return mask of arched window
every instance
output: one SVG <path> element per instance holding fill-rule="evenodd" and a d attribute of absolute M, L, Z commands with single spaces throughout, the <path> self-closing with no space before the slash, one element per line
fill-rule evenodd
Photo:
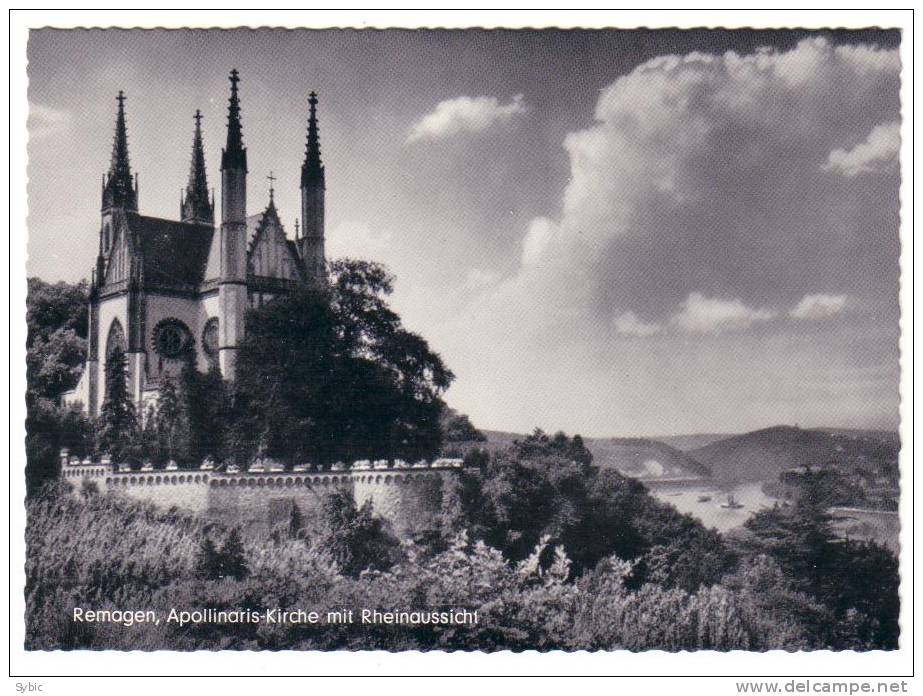
<path fill-rule="evenodd" d="M 104 225 L 103 234 L 103 244 L 104 242 L 103 250 L 106 254 L 109 250 L 111 242 L 111 228 L 108 223 Z"/>
<path fill-rule="evenodd" d="M 118 317 L 111 322 L 107 337 L 105 353 L 107 358 L 111 356 L 116 351 L 127 352 L 127 344 L 124 331 Z"/>

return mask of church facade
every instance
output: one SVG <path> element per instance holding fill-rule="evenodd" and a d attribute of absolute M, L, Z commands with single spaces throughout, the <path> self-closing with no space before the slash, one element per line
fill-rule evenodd
<path fill-rule="evenodd" d="M 180 220 L 169 220 L 140 215 L 138 177 L 130 171 L 124 95 L 120 91 L 110 167 L 102 182 L 99 251 L 90 287 L 88 353 L 86 365 L 76 388 L 64 395 L 64 404 L 80 404 L 91 415 L 98 414 L 105 394 L 106 360 L 119 351 L 126 356 L 129 390 L 140 413 L 156 401 L 161 378 L 179 370 L 191 350 L 201 371 L 217 366 L 226 379 L 234 380 L 236 353 L 245 331 L 244 312 L 300 284 L 320 286 L 325 280 L 324 221 L 325 174 L 320 152 L 316 93 L 310 93 L 305 157 L 301 170 L 301 227 L 290 241 L 278 216 L 271 187 L 268 204 L 260 214 L 247 215 L 247 154 L 243 139 L 237 70 L 231 71 L 226 144 L 222 151 L 220 219 L 216 219 L 214 195 L 209 196 L 200 113 L 196 112 L 189 178 L 180 202 Z"/>

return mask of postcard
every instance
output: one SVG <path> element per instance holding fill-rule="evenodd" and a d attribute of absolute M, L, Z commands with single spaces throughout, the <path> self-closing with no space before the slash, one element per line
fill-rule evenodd
<path fill-rule="evenodd" d="M 908 520 L 907 423 L 902 421 L 902 229 L 902 137 L 908 137 L 901 50 L 911 37 L 893 22 L 846 28 L 559 28 L 59 27 L 28 29 L 27 259 L 25 304 L 11 313 L 25 319 L 25 446 L 13 437 L 11 476 L 24 479 L 25 558 L 13 558 L 13 594 L 24 562 L 22 651 L 51 660 L 110 651 L 153 660 L 210 650 L 232 660 L 272 653 L 324 655 L 489 655 L 507 651 L 687 660 L 690 654 L 798 655 L 811 652 L 896 655 L 912 641 L 901 519 Z"/>

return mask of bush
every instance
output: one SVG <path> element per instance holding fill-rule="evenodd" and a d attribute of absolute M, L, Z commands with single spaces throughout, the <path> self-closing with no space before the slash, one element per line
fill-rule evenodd
<path fill-rule="evenodd" d="M 563 538 L 543 533 L 518 561 L 462 530 L 446 538 L 442 548 L 423 548 L 412 542 L 399 543 L 367 504 L 358 508 L 347 493 L 326 496 L 318 519 L 310 518 L 299 537 L 254 532 L 243 538 L 234 530 L 174 511 L 166 512 L 113 495 L 80 497 L 52 488 L 27 502 L 27 649 L 380 649 L 403 650 L 452 649 L 503 650 L 535 649 L 724 650 L 881 649 L 893 640 L 887 620 L 897 601 L 890 560 L 874 547 L 840 543 L 841 589 L 853 587 L 853 595 L 839 594 L 821 602 L 770 553 L 739 551 L 736 563 L 715 582 L 692 581 L 707 574 L 703 568 L 670 568 L 684 563 L 682 550 L 669 545 L 671 533 L 705 546 L 710 538 L 682 517 L 655 506 L 631 482 L 604 477 L 589 484 L 588 500 L 598 499 L 603 483 L 618 484 L 605 504 L 624 503 L 621 520 L 631 532 L 619 545 L 648 549 L 631 560 L 609 553 L 591 567 L 578 565 Z M 363 608 L 393 611 L 464 609 L 478 613 L 476 625 L 395 625 L 321 621 L 317 625 L 265 624 L 135 625 L 130 631 L 117 626 L 77 624 L 67 619 L 75 605 L 97 608 L 149 607 L 165 616 L 171 607 L 203 609 L 310 609 L 321 613 Z M 446 516 L 455 519 L 450 500 L 467 500 L 464 484 L 452 496 L 443 490 Z M 563 502 L 541 521 L 566 519 Z M 615 519 L 615 506 L 588 519 Z M 573 481 L 565 469 L 561 482 Z"/>
<path fill-rule="evenodd" d="M 367 502 L 358 508 L 351 492 L 341 490 L 329 494 L 322 500 L 322 527 L 318 547 L 323 552 L 328 554 L 339 566 L 342 573 L 350 577 L 357 577 L 365 570 L 388 570 L 400 557 L 400 543 L 381 518 L 374 516 L 371 501 Z"/>
<path fill-rule="evenodd" d="M 243 545 L 236 527 L 229 532 L 220 549 L 216 547 L 210 536 L 204 536 L 201 541 L 195 557 L 195 573 L 198 578 L 208 580 L 219 580 L 225 578 L 243 579 L 248 574 Z"/>

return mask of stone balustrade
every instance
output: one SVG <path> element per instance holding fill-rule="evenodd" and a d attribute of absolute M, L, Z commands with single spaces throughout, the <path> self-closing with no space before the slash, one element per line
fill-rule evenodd
<path fill-rule="evenodd" d="M 358 506 L 370 499 L 376 512 L 394 523 L 399 532 L 438 508 L 439 496 L 433 494 L 433 485 L 441 486 L 440 478 L 446 475 L 456 475 L 464 469 L 463 460 L 445 458 L 409 463 L 398 460 L 357 461 L 351 464 L 337 463 L 326 467 L 302 465 L 287 471 L 274 464 L 252 466 L 247 470 L 215 467 L 209 462 L 199 469 L 155 469 L 146 464 L 141 470 L 115 464 L 106 456 L 94 461 L 70 456 L 66 449 L 61 451 L 61 474 L 63 479 L 75 484 L 88 480 L 95 481 L 101 491 L 119 493 L 166 508 L 175 507 L 206 514 L 229 523 L 251 525 L 266 525 L 272 508 L 281 500 L 288 500 L 305 514 L 315 509 L 324 492 L 342 489 L 351 491 Z M 81 485 L 73 485 L 75 494 L 80 494 Z"/>

